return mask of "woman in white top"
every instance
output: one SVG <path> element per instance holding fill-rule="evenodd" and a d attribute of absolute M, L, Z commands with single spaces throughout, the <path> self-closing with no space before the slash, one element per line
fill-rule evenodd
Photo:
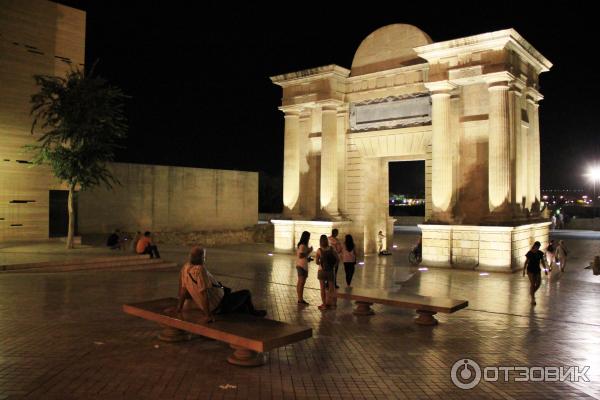
<path fill-rule="evenodd" d="M 342 251 L 342 258 L 344 265 L 347 287 L 351 287 L 351 283 L 353 275 L 355 270 L 356 258 L 355 246 L 352 235 L 346 235 Z"/>
<path fill-rule="evenodd" d="M 298 242 L 296 254 L 296 267 L 298 275 L 297 290 L 298 304 L 302 305 L 306 305 L 310 304 L 303 299 L 303 294 L 304 288 L 308 274 L 308 268 L 309 256 L 312 252 L 313 248 L 308 246 L 310 238 L 310 234 L 308 231 L 304 231 L 301 236 L 300 241 Z"/>

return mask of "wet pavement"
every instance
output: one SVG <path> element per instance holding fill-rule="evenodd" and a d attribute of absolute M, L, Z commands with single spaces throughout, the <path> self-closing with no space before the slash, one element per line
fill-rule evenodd
<path fill-rule="evenodd" d="M 365 256 L 365 266 L 357 267 L 353 287 L 377 288 L 469 300 L 469 307 L 450 315 L 438 314 L 439 326 L 430 327 L 413 324 L 414 312 L 375 304 L 373 317 L 354 317 L 350 301 L 338 301 L 338 309 L 321 312 L 316 308 L 320 301 L 315 266 L 312 262 L 305 297 L 311 306 L 298 308 L 295 291 L 296 273 L 292 256 L 270 252 L 269 246 L 236 246 L 208 250 L 208 267 L 227 287 L 250 289 L 258 306 L 267 309 L 269 318 L 313 327 L 313 338 L 272 351 L 265 366 L 247 369 L 226 363 L 230 350 L 225 343 L 199 338 L 183 343 L 164 343 L 155 338 L 161 329 L 155 324 L 122 313 L 121 304 L 177 295 L 177 271 L 107 271 L 74 273 L 0 274 L 0 399 L 314 399 L 417 399 L 456 398 L 527 399 L 600 398 L 600 277 L 583 268 L 600 250 L 600 240 L 567 239 L 570 251 L 566 272 L 560 278 L 544 279 L 534 308 L 529 304 L 528 280 L 519 273 L 482 275 L 477 271 L 434 269 L 422 271 L 408 265 L 407 252 L 416 237 L 413 233 L 396 233 L 393 257 Z M 592 382 L 516 382 L 512 371 L 507 382 L 482 381 L 470 391 L 455 386 L 449 376 L 454 362 L 468 358 L 485 367 L 533 367 L 590 366 L 587 375 Z M 186 249 L 165 246 L 161 252 L 167 260 L 184 261 Z M 342 269 L 338 275 L 340 286 L 344 287 Z"/>

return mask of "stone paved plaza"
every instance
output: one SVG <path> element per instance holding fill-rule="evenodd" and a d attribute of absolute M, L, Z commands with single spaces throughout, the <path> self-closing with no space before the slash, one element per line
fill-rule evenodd
<path fill-rule="evenodd" d="M 600 398 L 600 315 L 598 308 L 600 277 L 583 268 L 600 249 L 600 240 L 568 240 L 571 253 L 567 272 L 555 283 L 544 279 L 535 309 L 529 305 L 527 279 L 518 274 L 491 274 L 485 277 L 474 271 L 432 269 L 422 272 L 406 264 L 407 251 L 417 236 L 396 233 L 394 257 L 366 257 L 364 267 L 358 268 L 353 286 L 396 289 L 400 291 L 469 300 L 469 308 L 450 315 L 438 314 L 439 326 L 427 327 L 413 324 L 413 311 L 375 305 L 376 316 L 354 317 L 351 302 L 340 301 L 337 310 L 318 311 L 319 297 L 316 267 L 312 264 L 305 297 L 312 304 L 304 309 L 297 306 L 295 292 L 296 273 L 291 256 L 279 254 L 269 256 L 265 246 L 211 249 L 208 253 L 208 266 L 227 286 L 252 289 L 257 304 L 267 309 L 270 318 L 313 327 L 313 338 L 272 351 L 265 366 L 254 368 L 240 368 L 225 362 L 231 350 L 223 343 L 198 337 L 188 342 L 171 344 L 158 341 L 159 326 L 122 313 L 121 304 L 177 295 L 177 271 L 36 273 L 0 274 L 0 399 L 340 399 L 452 399 L 457 398 L 528 399 Z M 483 366 L 591 366 L 587 375 L 592 382 L 513 382 L 482 382 L 471 390 L 458 389 L 450 380 L 450 370 L 455 361 L 468 357 Z M 163 249 L 165 259 L 184 261 L 184 249 Z"/>

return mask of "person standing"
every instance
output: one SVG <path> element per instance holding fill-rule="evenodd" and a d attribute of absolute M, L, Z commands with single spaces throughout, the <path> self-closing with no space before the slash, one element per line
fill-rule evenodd
<path fill-rule="evenodd" d="M 313 248 L 308 246 L 310 238 L 310 233 L 307 231 L 302 232 L 300 240 L 297 245 L 296 258 L 296 267 L 298 276 L 297 289 L 298 304 L 305 305 L 310 304 L 304 300 L 303 295 L 305 284 L 308 277 L 308 270 L 309 256 L 312 252 Z"/>
<path fill-rule="evenodd" d="M 526 255 L 526 260 L 523 269 L 523 276 L 525 276 L 526 271 L 530 282 L 530 290 L 531 304 L 536 306 L 535 295 L 536 291 L 538 290 L 541 284 L 541 270 L 540 263 L 544 264 L 544 269 L 546 276 L 548 275 L 547 268 L 546 259 L 543 252 L 540 251 L 541 243 L 537 240 L 533 245 L 531 249 Z"/>
<path fill-rule="evenodd" d="M 561 272 L 564 272 L 567 263 L 568 249 L 566 245 L 563 240 L 560 240 L 556 250 L 557 263 L 560 267 Z"/>
<path fill-rule="evenodd" d="M 319 267 L 318 274 L 318 279 L 320 283 L 320 288 L 322 303 L 318 308 L 321 310 L 328 308 L 336 308 L 336 291 L 334 283 L 334 268 L 339 262 L 339 257 L 337 251 L 330 246 L 326 235 L 321 235 L 319 241 L 320 247 L 317 251 L 316 256 L 316 262 Z"/>
<path fill-rule="evenodd" d="M 352 235 L 346 235 L 342 251 L 342 261 L 343 259 L 347 287 L 350 288 L 354 272 L 355 272 L 356 256 L 355 246 Z"/>
<path fill-rule="evenodd" d="M 547 263 L 549 267 L 550 270 L 552 270 L 554 264 L 556 259 L 556 245 L 554 240 L 550 240 L 550 241 L 546 250 L 546 255 Z"/>
<path fill-rule="evenodd" d="M 385 236 L 381 230 L 378 233 L 377 238 L 378 255 L 383 255 L 383 243 Z"/>
<path fill-rule="evenodd" d="M 338 258 L 339 259 L 341 259 L 342 253 L 342 246 L 340 242 L 337 238 L 337 237 L 339 233 L 338 229 L 334 228 L 330 237 L 328 237 L 329 245 L 337 252 Z M 335 288 L 338 289 L 339 287 L 337 283 L 337 275 L 339 267 L 339 262 L 335 265 L 334 272 L 334 280 Z"/>

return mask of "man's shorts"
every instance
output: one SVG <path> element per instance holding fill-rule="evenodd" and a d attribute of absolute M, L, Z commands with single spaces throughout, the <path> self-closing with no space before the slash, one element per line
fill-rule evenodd
<path fill-rule="evenodd" d="M 304 267 L 296 266 L 297 271 L 298 275 L 298 277 L 302 277 L 307 278 L 308 276 L 308 269 L 302 268 Z"/>

